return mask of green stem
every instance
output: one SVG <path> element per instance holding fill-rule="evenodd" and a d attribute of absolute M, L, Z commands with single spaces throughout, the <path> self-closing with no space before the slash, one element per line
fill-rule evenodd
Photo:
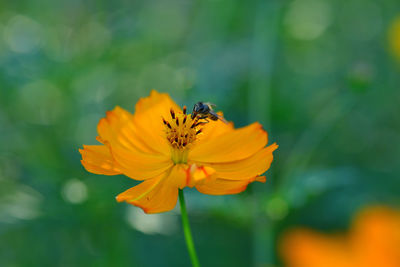
<path fill-rule="evenodd" d="M 179 189 L 179 199 L 181 211 L 182 223 L 185 237 L 186 243 L 191 261 L 193 267 L 200 267 L 199 261 L 197 257 L 196 251 L 194 245 L 190 228 L 189 221 L 184 198 L 183 190 Z"/>

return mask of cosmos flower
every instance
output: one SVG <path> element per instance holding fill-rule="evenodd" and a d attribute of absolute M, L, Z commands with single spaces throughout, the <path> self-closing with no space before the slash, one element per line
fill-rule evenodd
<path fill-rule="evenodd" d="M 396 267 L 400 266 L 400 212 L 386 207 L 371 207 L 364 210 L 357 215 L 348 234 L 346 235 L 327 235 L 306 229 L 295 229 L 287 233 L 282 240 L 280 250 L 287 267 Z"/>
<path fill-rule="evenodd" d="M 100 120 L 97 129 L 99 135 L 97 139 L 102 145 L 84 145 L 80 152 L 82 156 L 82 163 L 87 171 L 97 174 L 114 175 L 123 174 L 133 179 L 143 181 L 139 184 L 118 195 L 116 199 L 120 202 L 124 201 L 139 207 L 147 213 L 155 213 L 169 211 L 175 207 L 178 195 L 178 190 L 187 187 L 194 187 L 201 193 L 214 195 L 237 194 L 245 190 L 248 184 L 254 181 L 265 182 L 265 177 L 261 175 L 269 168 L 273 158 L 272 152 L 279 147 L 275 144 L 266 147 L 267 141 L 267 134 L 258 122 L 239 129 L 234 129 L 233 124 L 220 121 L 205 121 L 186 113 L 186 108 L 181 109 L 167 94 L 161 94 L 153 90 L 149 97 L 140 99 L 136 105 L 134 115 L 119 107 L 106 113 L 106 117 Z"/>

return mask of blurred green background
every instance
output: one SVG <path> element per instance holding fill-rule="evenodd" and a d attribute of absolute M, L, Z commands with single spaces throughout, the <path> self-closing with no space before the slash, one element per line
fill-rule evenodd
<path fill-rule="evenodd" d="M 89 174 L 81 165 L 78 150 L 83 144 L 95 144 L 96 125 L 105 112 L 119 105 L 132 112 L 137 99 L 148 95 L 151 89 L 169 93 L 179 104 L 190 107 L 198 100 L 214 102 L 237 127 L 259 120 L 269 133 L 270 141 L 280 144 L 265 184 L 254 183 L 243 194 L 231 196 L 208 196 L 189 189 L 185 190 L 195 243 L 203 266 L 283 266 L 276 249 L 279 237 L 288 228 L 298 225 L 333 231 L 346 229 L 353 214 L 362 206 L 378 203 L 400 205 L 400 83 L 398 55 L 392 50 L 388 33 L 395 18 L 400 15 L 399 0 L 249 0 L 95 1 L 0 1 L 0 266 L 190 266 L 180 223 L 179 208 L 166 214 L 146 215 L 139 209 L 124 203 L 118 204 L 113 197 L 137 183 L 123 176 L 105 176 Z"/>

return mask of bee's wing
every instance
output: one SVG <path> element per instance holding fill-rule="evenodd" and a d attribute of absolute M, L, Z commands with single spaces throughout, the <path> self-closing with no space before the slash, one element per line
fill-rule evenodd
<path fill-rule="evenodd" d="M 204 102 L 203 104 L 209 106 L 211 108 L 217 107 L 216 106 L 216 105 L 212 103 L 208 102 Z"/>
<path fill-rule="evenodd" d="M 211 113 L 215 116 L 220 120 L 225 123 L 228 124 L 228 121 L 222 116 L 212 111 L 209 112 Z"/>

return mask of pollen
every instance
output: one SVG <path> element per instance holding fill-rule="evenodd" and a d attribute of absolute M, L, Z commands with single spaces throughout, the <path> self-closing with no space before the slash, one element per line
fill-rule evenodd
<path fill-rule="evenodd" d="M 202 124 L 197 117 L 192 119 L 190 115 L 186 114 L 186 107 L 184 107 L 182 112 L 175 112 L 172 108 L 170 111 L 170 118 L 168 119 L 162 118 L 165 128 L 166 137 L 173 149 L 181 150 L 185 150 L 193 144 L 198 137 L 201 132 L 200 127 Z"/>

